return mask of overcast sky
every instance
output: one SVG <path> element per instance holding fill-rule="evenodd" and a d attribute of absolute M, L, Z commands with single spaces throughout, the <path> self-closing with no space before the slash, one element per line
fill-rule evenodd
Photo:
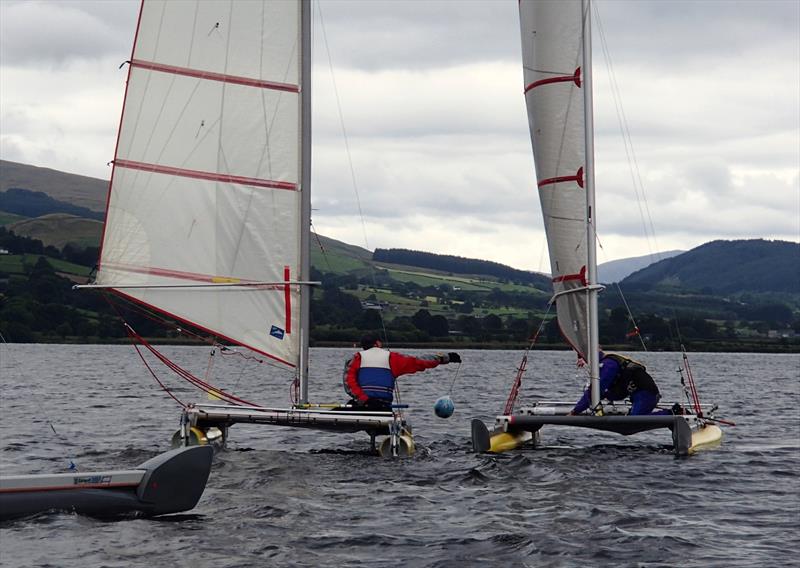
<path fill-rule="evenodd" d="M 517 267 L 549 272 L 523 97 L 517 0 L 322 1 L 315 7 L 313 223 L 318 233 L 370 248 L 400 247 L 493 260 Z M 709 1 L 597 0 L 597 5 L 638 164 L 638 175 L 631 172 L 610 88 L 608 68 L 596 25 L 594 46 L 599 262 L 665 250 L 691 248 L 715 239 L 768 238 L 800 241 L 800 4 L 797 0 Z M 0 158 L 108 179 L 128 69 L 117 67 L 130 56 L 139 0 L 53 1 L 0 0 Z M 331 77 L 334 73 L 366 230 L 362 228 Z M 637 175 L 642 179 L 647 202 L 638 201 L 632 180 Z M 321 33 L 320 12 L 327 36 L 327 50 Z"/>

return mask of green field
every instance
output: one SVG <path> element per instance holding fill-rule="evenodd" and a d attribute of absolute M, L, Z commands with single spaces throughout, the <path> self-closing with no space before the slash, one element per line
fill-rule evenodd
<path fill-rule="evenodd" d="M 24 255 L 0 255 L 0 272 L 8 274 L 26 274 L 36 263 L 42 255 L 26 254 Z M 90 274 L 91 268 L 56 259 L 45 257 L 46 259 L 56 271 L 80 276 L 86 277 Z"/>
<path fill-rule="evenodd" d="M 504 283 L 484 277 L 456 276 L 431 272 L 426 272 L 410 269 L 402 269 L 386 266 L 378 266 L 388 271 L 392 279 L 403 282 L 412 282 L 421 286 L 438 286 L 445 284 L 460 288 L 466 291 L 490 291 L 494 289 L 499 289 L 506 292 L 513 292 L 536 293 L 538 290 L 531 286 L 526 286 Z"/>
<path fill-rule="evenodd" d="M 46 245 L 50 245 L 60 249 L 64 247 L 68 242 L 81 247 L 98 246 L 102 234 L 103 222 L 64 214 L 52 214 L 32 219 L 25 219 L 16 222 L 8 227 L 18 235 L 24 236 L 42 241 Z"/>
<path fill-rule="evenodd" d="M 334 251 L 325 251 L 324 253 L 317 247 L 313 247 L 311 254 L 311 264 L 320 271 L 340 274 L 344 274 L 353 271 L 362 271 L 368 269 L 369 265 L 362 260 L 341 254 Z"/>

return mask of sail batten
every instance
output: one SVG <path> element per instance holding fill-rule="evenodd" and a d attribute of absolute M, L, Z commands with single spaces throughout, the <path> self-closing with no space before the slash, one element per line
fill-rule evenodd
<path fill-rule="evenodd" d="M 161 64 L 154 62 L 138 60 L 132 60 L 130 65 L 138 68 L 207 80 L 217 81 L 254 87 L 298 93 L 299 91 L 299 85 L 281 83 L 256 79 L 247 77 L 230 75 L 183 67 Z"/>
<path fill-rule="evenodd" d="M 302 126 L 301 30 L 300 1 L 143 0 L 128 80 L 113 170 L 96 285 L 125 288 L 124 297 L 296 368 L 300 354 L 299 310 L 304 289 L 300 240 L 303 157 L 300 150 Z M 250 286 L 246 283 L 277 283 L 273 285 Z M 239 282 L 242 286 L 211 286 Z M 209 286 L 186 287 L 187 282 Z"/>
<path fill-rule="evenodd" d="M 201 179 L 267 188 L 297 191 L 299 188 L 297 183 L 293 183 L 276 180 L 262 179 L 212 172 L 187 169 L 161 165 L 144 163 L 127 160 L 116 160 L 115 166 L 131 169 L 146 171 L 182 177 Z"/>

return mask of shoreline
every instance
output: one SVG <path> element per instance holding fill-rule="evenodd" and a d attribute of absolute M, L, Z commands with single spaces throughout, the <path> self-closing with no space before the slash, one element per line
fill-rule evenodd
<path fill-rule="evenodd" d="M 695 353 L 769 353 L 800 354 L 800 341 L 772 340 L 752 341 L 739 341 L 727 339 L 718 340 L 700 340 L 683 342 L 687 351 Z M 498 350 L 523 351 L 528 347 L 528 343 L 520 342 L 480 342 L 461 340 L 451 341 L 407 342 L 387 342 L 386 347 L 393 349 L 425 349 L 449 351 L 462 349 L 477 350 Z M 105 339 L 72 337 L 59 337 L 45 340 L 17 342 L 24 344 L 103 345 L 127 345 L 132 342 L 127 338 L 109 338 Z M 181 338 L 157 338 L 144 338 L 154 345 L 198 346 L 209 345 L 205 342 Z M 309 346 L 313 348 L 344 348 L 359 349 L 357 341 L 316 341 L 312 339 Z M 604 349 L 608 351 L 636 352 L 641 350 L 640 346 L 627 344 L 605 344 Z M 570 347 L 562 344 L 538 343 L 534 349 L 550 351 L 571 351 Z M 648 352 L 675 352 L 680 350 L 671 345 L 648 345 Z M 16 342 L 6 342 L 11 345 Z"/>

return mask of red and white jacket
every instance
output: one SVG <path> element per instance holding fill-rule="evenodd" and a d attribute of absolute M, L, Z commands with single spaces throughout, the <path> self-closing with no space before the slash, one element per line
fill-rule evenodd
<path fill-rule="evenodd" d="M 419 358 L 389 351 L 378 347 L 374 347 L 357 353 L 346 364 L 343 380 L 345 389 L 352 398 L 361 402 L 365 402 L 371 398 L 391 402 L 393 398 L 395 379 L 401 375 L 410 374 L 436 367 L 443 362 L 442 357 L 437 355 L 430 355 Z"/>

